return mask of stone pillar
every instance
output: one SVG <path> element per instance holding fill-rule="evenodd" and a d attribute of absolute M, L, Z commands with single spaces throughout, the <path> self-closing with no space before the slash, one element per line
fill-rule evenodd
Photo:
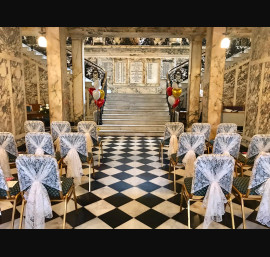
<path fill-rule="evenodd" d="M 73 82 L 74 110 L 73 109 L 74 117 L 74 122 L 76 123 L 82 120 L 84 120 L 85 114 L 85 109 L 84 105 L 85 101 L 85 91 L 84 58 L 84 39 L 82 38 L 78 38 L 72 37 L 72 66 Z"/>
<path fill-rule="evenodd" d="M 66 48 L 66 28 L 60 27 L 46 27 L 47 51 L 47 60 L 48 82 L 49 105 L 50 111 L 50 122 L 55 121 L 61 121 L 68 120 L 65 110 L 65 99 L 64 90 L 67 84 L 67 71 Z"/>
<path fill-rule="evenodd" d="M 200 115 L 200 102 L 199 104 L 200 98 L 200 92 L 201 70 L 201 66 L 202 44 L 202 38 L 198 36 L 191 38 L 190 42 L 191 42 L 190 50 L 189 67 L 189 74 L 188 79 L 189 77 L 188 94 L 188 106 L 187 121 L 187 125 L 188 129 L 190 129 L 193 123 L 198 122 Z"/>
<path fill-rule="evenodd" d="M 27 118 L 26 109 L 25 89 L 22 54 L 21 52 L 22 46 L 22 41 L 19 27 L 0 27 L 0 115 L 1 119 L 0 128 L 0 132 L 12 132 L 19 147 L 24 142 L 24 123 Z"/>
<path fill-rule="evenodd" d="M 211 128 L 210 139 L 215 138 L 217 127 L 221 122 L 222 106 L 223 86 L 224 80 L 225 58 L 226 49 L 223 49 L 220 47 L 221 41 L 224 37 L 223 33 L 225 33 L 226 29 L 225 27 L 207 27 L 206 45 L 206 49 L 205 68 L 203 84 L 203 117 L 202 121 L 207 122 L 211 124 Z"/>
<path fill-rule="evenodd" d="M 245 121 L 243 135 L 243 141 L 249 142 L 252 137 L 256 134 L 270 134 L 270 126 L 269 122 L 270 118 L 270 106 L 269 104 L 270 94 L 270 27 L 254 27 L 252 32 L 251 43 L 251 48 L 249 68 L 249 72 L 246 95 L 245 114 Z"/>

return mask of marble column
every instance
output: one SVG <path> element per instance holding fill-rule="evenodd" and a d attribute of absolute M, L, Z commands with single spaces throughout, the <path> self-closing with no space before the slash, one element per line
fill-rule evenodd
<path fill-rule="evenodd" d="M 188 100 L 188 106 L 187 121 L 187 125 L 188 129 L 190 129 L 193 123 L 198 122 L 200 115 L 200 92 L 201 70 L 201 66 L 202 44 L 202 38 L 198 36 L 191 38 L 190 42 L 191 42 L 190 50 L 189 67 L 189 71 Z"/>
<path fill-rule="evenodd" d="M 223 86 L 224 80 L 225 58 L 226 49 L 223 49 L 220 47 L 221 41 L 224 37 L 223 33 L 225 33 L 226 29 L 225 27 L 207 27 L 206 44 L 206 48 L 205 69 L 203 83 L 203 116 L 202 121 L 207 122 L 211 124 L 211 128 L 210 139 L 215 138 L 217 127 L 221 122 L 222 106 Z"/>
<path fill-rule="evenodd" d="M 49 105 L 50 111 L 50 122 L 55 121 L 60 121 L 69 120 L 64 109 L 65 107 L 65 99 L 64 90 L 66 86 L 67 82 L 67 71 L 66 48 L 66 28 L 62 27 L 46 27 L 47 49 L 47 60 L 48 82 Z"/>
<path fill-rule="evenodd" d="M 251 48 L 249 68 L 249 74 L 246 95 L 245 121 L 243 135 L 243 140 L 249 142 L 252 137 L 256 134 L 266 134 L 270 133 L 270 126 L 269 122 L 270 118 L 270 107 L 269 103 L 270 95 L 270 27 L 254 27 L 252 33 L 251 42 Z"/>
<path fill-rule="evenodd" d="M 0 132 L 12 132 L 19 147 L 24 142 L 24 123 L 27 118 L 26 109 L 25 86 L 24 80 L 23 63 L 22 55 L 21 51 L 22 47 L 22 41 L 19 27 L 0 27 L 0 115 L 1 119 L 0 128 Z"/>
<path fill-rule="evenodd" d="M 85 101 L 85 92 L 84 59 L 84 39 L 82 38 L 78 38 L 72 37 L 72 60 L 73 82 L 74 110 L 73 109 L 74 117 L 74 122 L 76 123 L 82 120 L 84 120 L 85 114 L 85 109 L 84 105 Z"/>

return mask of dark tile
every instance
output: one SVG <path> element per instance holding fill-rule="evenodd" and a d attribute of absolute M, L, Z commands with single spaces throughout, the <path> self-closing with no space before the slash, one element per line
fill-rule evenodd
<path fill-rule="evenodd" d="M 138 177 L 147 181 L 151 180 L 157 177 L 159 177 L 155 175 L 150 173 L 144 172 L 146 173 L 142 173 L 137 176 Z M 140 167 L 137 168 L 140 169 L 141 165 Z"/>
<path fill-rule="evenodd" d="M 52 218 L 45 218 L 45 222 L 47 222 L 59 217 L 59 215 L 53 211 L 52 212 L 52 216 L 53 214 Z M 69 203 L 70 205 L 70 202 Z"/>
<path fill-rule="evenodd" d="M 136 219 L 148 226 L 152 228 L 156 228 L 157 227 L 163 223 L 170 218 L 152 209 L 149 209 L 149 210 L 143 213 L 136 217 Z"/>
<path fill-rule="evenodd" d="M 126 164 L 131 162 L 131 160 L 126 157 L 125 157 L 121 159 L 117 159 L 117 161 L 121 163 Z"/>
<path fill-rule="evenodd" d="M 247 217 L 247 215 L 245 216 L 246 218 L 246 220 L 253 222 L 259 225 L 263 226 L 267 228 L 270 228 L 268 227 L 267 226 L 262 224 L 256 220 L 257 214 L 259 212 L 255 211 L 253 212 Z"/>
<path fill-rule="evenodd" d="M 86 193 L 79 196 L 77 196 L 77 203 L 82 206 L 85 206 L 93 203 L 100 200 L 101 198 L 90 192 L 88 193 Z M 92 187 L 91 190 L 93 190 Z"/>
<path fill-rule="evenodd" d="M 150 193 L 148 193 L 144 195 L 139 198 L 138 198 L 135 200 L 151 208 L 159 204 L 165 200 L 161 198 L 154 195 Z"/>
<path fill-rule="evenodd" d="M 112 176 L 120 180 L 124 180 L 129 178 L 134 176 L 132 176 L 132 175 L 125 172 L 121 172 L 113 175 Z"/>
<path fill-rule="evenodd" d="M 119 166 L 113 167 L 116 169 L 123 171 L 124 171 L 134 168 L 132 167 L 124 164 Z"/>
<path fill-rule="evenodd" d="M 100 170 L 97 172 L 96 171 L 94 175 L 92 175 L 92 179 L 93 178 L 96 180 L 98 180 L 105 177 L 110 176 L 108 174 L 104 173 Z M 106 169 L 110 168 L 110 167 L 106 165 Z"/>
<path fill-rule="evenodd" d="M 154 160 L 144 159 L 140 159 L 139 162 L 143 164 L 146 164 L 154 162 L 152 161 Z"/>
<path fill-rule="evenodd" d="M 12 217 L 12 208 L 11 208 L 9 209 L 8 209 L 1 211 L 0 220 L 0 224 L 1 224 L 11 221 Z M 16 208 L 15 213 L 15 219 L 20 218 L 20 214 L 18 210 Z"/>
<path fill-rule="evenodd" d="M 120 192 L 132 187 L 133 186 L 123 181 L 120 181 L 113 184 L 110 184 L 109 187 L 110 187 L 119 192 Z"/>
<path fill-rule="evenodd" d="M 131 216 L 122 211 L 117 208 L 104 214 L 100 216 L 99 215 L 99 220 L 100 219 L 113 228 L 115 228 L 133 218 Z"/>
<path fill-rule="evenodd" d="M 111 196 L 104 199 L 105 200 L 111 204 L 116 207 L 118 207 L 127 203 L 133 200 L 134 199 L 130 198 L 127 196 L 121 193 L 116 193 L 118 194 L 115 194 Z"/>
<path fill-rule="evenodd" d="M 203 216 L 192 211 L 190 211 L 190 225 L 193 229 L 199 226 L 204 220 L 204 216 Z M 188 226 L 188 213 L 187 209 L 183 209 L 183 210 L 174 216 L 171 218 L 173 219 L 187 226 Z M 180 209 L 178 210 L 180 211 Z"/>
<path fill-rule="evenodd" d="M 100 188 L 104 187 L 105 185 L 97 181 L 91 181 L 91 191 L 93 191 Z M 80 185 L 80 187 L 85 188 L 83 189 L 89 190 L 89 183 L 85 183 L 85 184 Z"/>
<path fill-rule="evenodd" d="M 132 154 L 126 152 L 126 153 L 120 154 L 118 155 L 124 157 L 128 157 L 132 156 Z M 123 150 L 125 149 L 121 149 L 121 151 Z M 126 148 L 125 150 L 127 150 Z"/>
<path fill-rule="evenodd" d="M 219 223 L 227 227 L 232 228 L 232 223 L 231 214 L 227 212 L 225 212 L 225 213 L 222 217 L 222 221 L 220 222 Z M 242 222 L 242 218 L 239 217 L 234 215 L 234 219 L 235 227 L 236 229 Z"/>
<path fill-rule="evenodd" d="M 96 216 L 89 211 L 82 207 L 76 210 L 72 211 L 68 213 L 67 212 L 66 218 L 66 222 L 73 227 L 79 226 L 80 225 L 96 217 Z"/>
<path fill-rule="evenodd" d="M 141 153 L 137 155 L 144 158 L 146 158 L 152 156 L 153 156 L 153 155 L 145 153 Z M 140 151 L 139 149 L 138 151 Z"/>
<path fill-rule="evenodd" d="M 160 186 L 150 182 L 144 182 L 146 183 L 139 184 L 137 187 L 147 192 L 151 192 L 159 188 L 160 188 Z"/>
<path fill-rule="evenodd" d="M 254 210 L 260 205 L 260 201 L 254 200 L 248 200 L 244 201 L 244 206 L 246 207 Z M 240 200 L 237 198 L 235 198 L 231 201 L 238 204 L 241 204 Z"/>
<path fill-rule="evenodd" d="M 165 185 L 164 188 L 168 189 L 172 191 L 174 191 L 174 185 L 173 181 L 170 183 Z M 177 181 L 176 184 L 176 192 L 180 194 L 181 194 L 181 186 L 182 188 L 181 183 L 180 185 Z"/>

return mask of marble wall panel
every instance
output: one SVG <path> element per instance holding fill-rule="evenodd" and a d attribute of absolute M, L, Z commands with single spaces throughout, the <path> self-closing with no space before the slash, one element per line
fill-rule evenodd
<path fill-rule="evenodd" d="M 235 79 L 236 73 L 236 69 L 234 69 L 224 74 L 224 79 L 223 92 L 223 96 L 222 101 L 224 106 L 232 106 L 233 104 L 234 95 Z"/>
<path fill-rule="evenodd" d="M 244 135 L 248 137 L 251 137 L 256 134 L 256 123 L 258 112 L 259 94 L 260 90 L 261 78 L 262 67 L 262 63 L 258 64 L 255 64 L 250 66 L 250 71 L 249 86 L 247 94 L 248 94 L 248 101 L 246 104 L 246 113 L 245 128 Z"/>
<path fill-rule="evenodd" d="M 73 75 L 69 74 L 67 76 L 67 83 L 65 83 L 64 88 L 63 100 L 64 108 L 64 117 L 67 117 L 68 120 L 71 120 L 71 108 L 72 100 L 70 86 L 72 86 L 72 76 Z"/>
<path fill-rule="evenodd" d="M 235 105 L 238 106 L 245 106 L 246 98 L 246 92 L 248 80 L 248 74 L 249 62 L 248 62 L 244 64 L 240 66 L 239 65 L 239 69 L 237 79 L 236 97 L 236 101 Z"/>
<path fill-rule="evenodd" d="M 22 64 L 15 61 L 11 61 L 10 64 L 11 71 L 11 75 L 13 103 L 14 116 L 15 134 L 19 135 L 24 133 L 24 123 L 26 119 L 26 112 L 24 87 L 24 83 L 22 73 L 23 75 L 22 67 L 23 69 Z"/>
<path fill-rule="evenodd" d="M 0 131 L 3 132 L 12 132 L 11 110 L 10 96 L 9 87 L 10 79 L 9 81 L 8 73 L 10 72 L 8 68 L 8 62 L 6 59 L 0 58 L 0 115 L 1 119 L 0 126 Z"/>
<path fill-rule="evenodd" d="M 39 70 L 39 80 L 40 94 L 40 98 L 41 104 L 49 104 L 48 86 L 48 77 L 47 70 L 43 69 L 44 68 L 39 67 L 38 72 Z"/>
<path fill-rule="evenodd" d="M 38 98 L 37 79 L 36 64 L 28 61 L 29 60 L 24 59 L 24 71 L 25 85 L 26 99 L 26 103 L 29 104 L 33 104 L 38 103 Z"/>
<path fill-rule="evenodd" d="M 258 27 L 260 28 L 253 29 L 252 40 L 252 53 L 251 57 L 252 61 L 253 61 L 269 57 L 270 55 L 270 47 L 269 49 L 270 41 L 270 32 L 269 27 Z"/>
<path fill-rule="evenodd" d="M 11 57 L 21 57 L 21 46 L 22 48 L 20 33 L 20 28 L 18 27 L 0 27 L 0 53 L 4 53 L 10 56 Z"/>
<path fill-rule="evenodd" d="M 270 62 L 266 62 L 265 65 L 264 73 L 264 77 L 263 80 L 264 80 L 261 97 L 261 106 L 259 111 L 260 115 L 259 114 L 258 133 L 261 134 L 266 134 L 270 133 L 270 107 L 269 103 L 270 95 Z"/>

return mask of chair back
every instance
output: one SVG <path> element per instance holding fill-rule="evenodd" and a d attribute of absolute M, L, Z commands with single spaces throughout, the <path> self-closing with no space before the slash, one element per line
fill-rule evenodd
<path fill-rule="evenodd" d="M 24 124 L 24 127 L 25 133 L 32 132 L 45 132 L 45 126 L 43 122 L 38 120 L 26 120 Z"/>
<path fill-rule="evenodd" d="M 236 133 L 237 131 L 237 125 L 234 123 L 220 123 L 217 128 L 217 133 L 216 131 L 217 135 L 219 133 Z"/>
<path fill-rule="evenodd" d="M 254 166 L 253 166 L 249 184 L 248 188 L 249 190 L 253 188 L 257 194 L 262 195 L 261 201 L 260 204 L 256 218 L 256 220 L 262 224 L 267 226 L 270 227 L 270 203 L 269 199 L 270 195 L 270 153 L 261 152 L 255 160 Z"/>
<path fill-rule="evenodd" d="M 61 133 L 71 132 L 71 126 L 69 122 L 67 121 L 52 121 L 51 124 L 51 134 L 54 142 L 57 139 Z"/>
<path fill-rule="evenodd" d="M 191 192 L 192 194 L 208 186 L 203 202 L 203 205 L 206 209 L 203 228 L 207 228 L 212 221 L 218 222 L 222 221 L 222 217 L 225 213 L 225 209 L 224 205 L 227 201 L 223 191 L 224 189 L 227 195 L 231 193 L 233 178 L 233 174 L 235 162 L 234 158 L 232 156 L 225 154 L 221 155 L 217 154 L 205 154 L 198 157 L 196 161 L 195 160 L 194 178 L 193 177 Z"/>
<path fill-rule="evenodd" d="M 16 164 L 20 189 L 27 201 L 25 212 L 25 228 L 44 228 L 45 218 L 52 218 L 52 212 L 51 205 L 47 189 L 44 185 L 46 185 L 62 192 L 62 189 L 59 174 L 57 160 L 53 157 L 48 155 L 39 156 L 27 154 L 25 155 L 20 155 L 16 160 Z"/>
<path fill-rule="evenodd" d="M 91 137 L 95 139 L 97 142 L 98 138 L 98 135 L 97 126 L 96 122 L 92 121 L 82 121 L 78 122 L 77 128 L 78 132 L 85 133 L 89 133 Z"/>
<path fill-rule="evenodd" d="M 192 128 L 191 132 L 195 132 L 204 133 L 205 137 L 205 140 L 209 141 L 210 131 L 211 133 L 211 127 L 210 123 L 194 123 L 192 124 Z"/>
<path fill-rule="evenodd" d="M 181 122 L 168 122 L 166 123 L 165 123 L 164 140 L 168 139 L 169 138 L 173 135 L 175 135 L 178 139 L 179 137 L 184 131 L 184 124 Z"/>
<path fill-rule="evenodd" d="M 257 155 L 262 152 L 270 152 L 270 134 L 257 134 L 252 137 L 250 143 L 248 147 L 247 158 L 250 158 Z"/>
<path fill-rule="evenodd" d="M 9 188 L 6 181 L 3 171 L 0 165 L 0 190 L 9 191 Z"/>
<path fill-rule="evenodd" d="M 237 158 L 239 153 L 241 141 L 241 137 L 240 134 L 236 133 L 220 133 L 218 134 L 217 134 L 214 141 L 213 150 L 213 154 L 222 154 L 227 153 L 234 157 L 235 158 Z"/>
<path fill-rule="evenodd" d="M 28 155 L 29 154 L 40 154 L 40 152 L 44 154 L 44 153 L 53 156 L 55 156 L 55 154 L 53 142 L 51 134 L 47 132 L 30 132 L 26 134 L 25 139 L 26 147 Z"/>

